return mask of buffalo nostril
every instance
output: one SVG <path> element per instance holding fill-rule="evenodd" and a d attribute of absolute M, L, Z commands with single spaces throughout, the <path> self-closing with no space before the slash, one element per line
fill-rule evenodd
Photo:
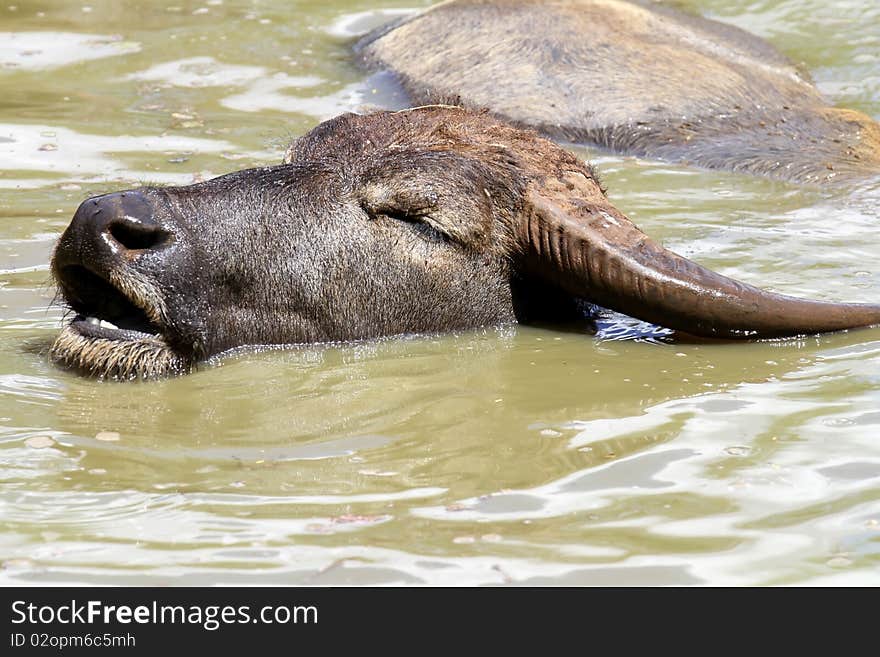
<path fill-rule="evenodd" d="M 176 237 L 173 224 L 174 217 L 169 215 L 167 206 L 158 192 L 148 189 L 113 193 L 91 198 L 81 203 L 68 227 L 60 238 L 53 257 L 52 265 L 53 271 L 58 272 L 67 266 L 84 266 L 91 271 L 105 271 L 120 257 L 131 261 L 146 253 L 154 253 L 173 243 Z"/>
<path fill-rule="evenodd" d="M 158 248 L 167 241 L 170 236 L 168 232 L 161 228 L 155 226 L 147 225 L 128 216 L 112 219 L 108 224 L 107 229 L 114 240 L 127 250 L 146 250 Z"/>
<path fill-rule="evenodd" d="M 150 250 L 159 248 L 169 241 L 172 235 L 157 216 L 157 203 L 154 197 L 139 190 L 107 194 L 91 199 L 81 207 L 73 221 L 74 230 L 85 244 L 95 244 L 96 237 L 109 245 L 114 253 Z"/>

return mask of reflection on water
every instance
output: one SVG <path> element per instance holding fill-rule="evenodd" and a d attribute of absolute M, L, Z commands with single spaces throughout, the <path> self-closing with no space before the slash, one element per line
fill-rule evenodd
<path fill-rule="evenodd" d="M 879 584 L 880 544 L 880 339 L 876 330 L 748 345 L 686 344 L 611 315 L 599 322 L 597 336 L 576 328 L 507 327 L 446 335 L 240 353 L 217 359 L 187 377 L 134 386 L 83 380 L 49 366 L 44 353 L 60 321 L 46 267 L 51 248 L 79 201 L 92 194 L 146 182 L 179 184 L 244 167 L 279 161 L 287 140 L 339 111 L 371 105 L 399 106 L 401 97 L 384 75 L 367 79 L 348 62 L 347 39 L 424 2 L 370 2 L 227 2 L 221 4 L 96 2 L 50 9 L 34 1 L 0 11 L 0 315 L 0 579 L 3 583 L 260 584 L 294 583 L 571 584 Z M 615 203 L 651 234 L 675 250 L 733 276 L 791 294 L 868 302 L 880 300 L 880 183 L 830 192 L 574 149 L 599 164 Z M 692 5 L 767 36 L 813 69 L 825 93 L 879 117 L 877 39 L 864 26 L 879 19 L 873 2 L 858 0 L 849 20 L 810 0 L 712 1 Z M 825 39 L 828 28 L 816 15 L 834 20 L 834 39 Z"/>
<path fill-rule="evenodd" d="M 9 189 L 38 188 L 62 181 L 67 186 L 96 179 L 125 181 L 140 178 L 154 183 L 173 184 L 187 184 L 193 182 L 192 174 L 161 173 L 133 170 L 123 161 L 112 156 L 116 154 L 154 152 L 167 158 L 177 154 L 194 152 L 213 153 L 232 152 L 235 148 L 231 143 L 219 140 L 166 135 L 150 136 L 103 136 L 81 133 L 57 126 L 26 124 L 4 124 L 0 125 L 0 135 L 7 136 L 0 144 L 0 159 L 11 164 L 0 181 L 0 186 Z"/>
<path fill-rule="evenodd" d="M 85 34 L 47 31 L 26 32 L 22 31 L 14 32 L 0 32 L 0 68 L 36 71 L 67 66 L 72 64 L 101 58 L 117 56 L 139 51 L 140 45 L 133 42 L 125 42 L 113 37 Z"/>

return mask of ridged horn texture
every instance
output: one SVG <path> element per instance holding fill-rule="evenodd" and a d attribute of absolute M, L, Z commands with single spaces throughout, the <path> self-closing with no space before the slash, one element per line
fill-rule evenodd
<path fill-rule="evenodd" d="M 642 320 L 697 336 L 726 339 L 757 339 L 821 333 L 880 324 L 880 305 L 848 304 L 806 300 L 768 292 L 721 275 L 664 248 L 651 240 L 628 219 L 608 204 L 600 205 L 569 198 L 562 202 L 532 189 L 524 219 L 517 229 L 528 269 L 553 281 L 568 292 L 605 307 Z"/>

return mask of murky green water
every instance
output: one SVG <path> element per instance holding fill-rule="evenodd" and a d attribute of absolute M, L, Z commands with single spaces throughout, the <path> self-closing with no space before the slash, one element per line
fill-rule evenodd
<path fill-rule="evenodd" d="M 880 330 L 793 341 L 744 345 L 654 345 L 528 327 L 229 356 L 186 378 L 128 386 L 79 379 L 49 365 L 43 352 L 60 323 L 46 267 L 53 243 L 83 197 L 147 182 L 184 183 L 256 164 L 277 162 L 287 141 L 327 117 L 381 97 L 347 59 L 350 35 L 384 18 L 373 9 L 424 6 L 422 0 L 158 2 L 5 0 L 0 7 L 0 558 L 0 583 L 202 584 L 206 583 L 655 584 L 880 584 Z M 880 300 L 880 182 L 830 192 L 581 151 L 600 165 L 615 204 L 666 245 L 725 273 L 787 293 L 867 302 Z M 759 33 L 811 70 L 819 86 L 834 101 L 880 117 L 880 7 L 875 0 L 693 0 L 682 4 Z"/>

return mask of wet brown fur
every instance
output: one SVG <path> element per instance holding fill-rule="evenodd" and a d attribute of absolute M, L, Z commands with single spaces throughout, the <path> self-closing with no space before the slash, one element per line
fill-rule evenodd
<path fill-rule="evenodd" d="M 452 0 L 368 35 L 355 48 L 367 68 L 393 70 L 415 104 L 426 104 L 457 96 L 467 108 L 488 108 L 496 115 L 518 125 L 531 127 L 556 140 L 593 144 L 626 154 L 811 183 L 851 180 L 880 175 L 880 126 L 868 116 L 855 111 L 830 107 L 807 77 L 768 43 L 740 29 L 654 3 L 617 0 Z"/>

